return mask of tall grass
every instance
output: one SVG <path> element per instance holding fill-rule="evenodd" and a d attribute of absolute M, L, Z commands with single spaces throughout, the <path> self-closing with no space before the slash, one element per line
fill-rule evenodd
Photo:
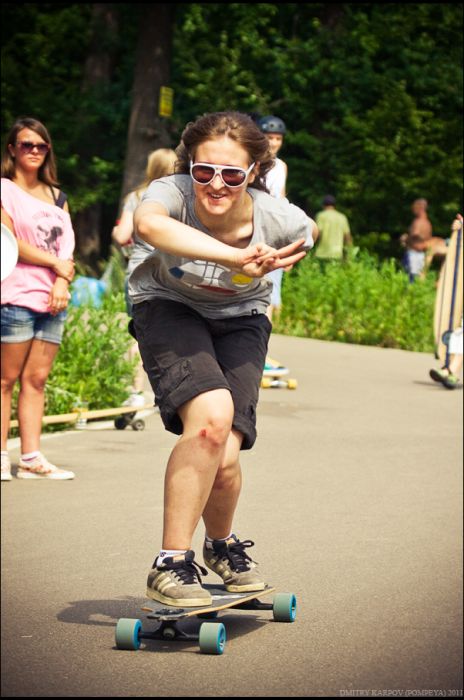
<path fill-rule="evenodd" d="M 290 272 L 284 275 L 282 296 L 283 304 L 281 317 L 274 327 L 275 331 L 285 334 L 327 340 L 427 352 L 433 352 L 433 314 L 436 278 L 435 273 L 431 273 L 423 280 L 417 280 L 411 285 L 406 274 L 393 258 L 382 262 L 362 250 L 358 255 L 341 262 L 321 262 L 309 255 Z"/>

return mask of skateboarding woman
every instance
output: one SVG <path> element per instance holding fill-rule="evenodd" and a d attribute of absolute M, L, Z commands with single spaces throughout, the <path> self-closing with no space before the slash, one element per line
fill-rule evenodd
<path fill-rule="evenodd" d="M 297 263 L 311 246 L 315 223 L 299 208 L 267 194 L 263 179 L 273 164 L 266 137 L 248 116 L 235 112 L 210 113 L 187 125 L 178 148 L 176 174 L 151 183 L 133 217 L 138 235 L 157 250 L 132 272 L 128 289 L 133 303 L 133 328 L 166 430 L 181 436 L 170 455 L 165 478 L 163 546 L 149 573 L 147 596 L 169 605 L 192 606 L 211 604 L 211 594 L 202 587 L 198 570 L 207 571 L 195 563 L 191 543 L 198 522 L 202 517 L 206 528 L 203 556 L 207 566 L 221 576 L 228 591 L 251 591 L 264 589 L 265 582 L 246 551 L 254 542 L 240 541 L 233 532 L 233 518 L 241 488 L 240 450 L 251 449 L 256 439 L 256 407 L 271 325 L 266 315 L 271 286 L 263 277 L 269 271 Z"/>
<path fill-rule="evenodd" d="M 7 443 L 13 387 L 19 379 L 18 411 L 21 453 L 17 474 L 17 478 L 62 480 L 74 478 L 74 473 L 51 464 L 40 452 L 40 441 L 45 385 L 61 342 L 69 297 L 68 287 L 74 276 L 73 252 L 75 240 L 65 195 L 58 189 L 55 160 L 50 136 L 42 123 L 32 118 L 23 118 L 16 122 L 8 135 L 2 159 L 2 221 L 18 238 L 19 261 L 14 270 L 2 284 L 1 329 L 1 376 L 2 380 L 1 451 L 1 481 L 11 481 L 10 463 L 7 451 Z"/>

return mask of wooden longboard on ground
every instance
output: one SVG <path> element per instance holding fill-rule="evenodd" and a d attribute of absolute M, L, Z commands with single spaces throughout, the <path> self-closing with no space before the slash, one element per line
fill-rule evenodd
<path fill-rule="evenodd" d="M 45 425 L 49 424 L 74 423 L 80 420 L 85 423 L 88 420 L 109 417 L 115 417 L 115 428 L 122 429 L 129 425 L 135 430 L 141 430 L 145 427 L 142 418 L 135 419 L 137 413 L 149 410 L 154 410 L 153 403 L 140 406 L 125 406 L 105 409 L 83 410 L 79 409 L 66 414 L 44 416 L 42 422 Z M 10 420 L 9 428 L 18 428 L 18 420 Z"/>
<path fill-rule="evenodd" d="M 457 222 L 453 226 L 453 232 L 449 243 L 446 257 L 440 272 L 437 289 L 434 316 L 434 332 L 435 356 L 447 366 L 449 359 L 448 344 L 451 333 L 460 326 L 463 310 L 463 228 L 461 222 L 458 227 Z"/>
<path fill-rule="evenodd" d="M 272 610 L 275 622 L 294 622 L 296 615 L 296 597 L 289 593 L 279 593 L 275 595 L 272 603 L 263 603 L 258 599 L 275 592 L 275 588 L 267 586 L 261 591 L 234 593 L 225 591 L 224 586 L 204 585 L 212 597 L 212 604 L 207 606 L 187 607 L 173 607 L 151 599 L 149 604 L 141 608 L 147 615 L 148 619 L 157 621 L 161 624 L 153 631 L 143 630 L 141 619 L 122 618 L 118 621 L 115 632 L 115 640 L 117 649 L 138 650 L 143 639 L 182 641 L 198 641 L 201 653 L 214 654 L 223 654 L 226 638 L 225 626 L 221 623 L 203 622 L 200 626 L 199 631 L 194 633 L 186 631 L 179 626 L 179 622 L 193 617 L 215 619 L 219 612 L 229 609 L 252 610 L 250 611 Z"/>
<path fill-rule="evenodd" d="M 277 374 L 267 373 L 261 380 L 261 388 L 278 388 L 297 389 L 297 380 L 292 378 L 284 378 L 281 374 Z"/>

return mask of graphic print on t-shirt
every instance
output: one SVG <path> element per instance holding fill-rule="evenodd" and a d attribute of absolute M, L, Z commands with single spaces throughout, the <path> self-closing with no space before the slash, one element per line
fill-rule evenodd
<path fill-rule="evenodd" d="M 42 239 L 42 244 L 40 247 L 56 256 L 58 256 L 60 246 L 59 244 L 59 240 L 63 234 L 63 230 L 57 226 L 52 226 L 48 231 L 39 226 L 38 229 L 38 235 L 40 235 Z"/>
<path fill-rule="evenodd" d="M 211 291 L 227 295 L 234 295 L 248 287 L 253 281 L 253 279 L 239 272 L 231 270 L 213 262 L 195 261 L 191 261 L 178 267 L 173 267 L 169 269 L 170 274 L 178 280 L 190 287 L 207 289 Z"/>
<path fill-rule="evenodd" d="M 61 238 L 63 235 L 63 229 L 60 223 L 59 218 L 55 215 L 51 215 L 45 211 L 39 211 L 33 218 L 35 221 L 35 233 L 37 240 L 37 244 L 39 248 L 58 257 L 61 245 Z"/>

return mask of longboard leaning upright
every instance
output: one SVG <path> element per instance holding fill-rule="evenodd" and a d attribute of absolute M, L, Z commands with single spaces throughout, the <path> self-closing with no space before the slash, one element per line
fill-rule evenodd
<path fill-rule="evenodd" d="M 463 310 L 463 223 L 455 219 L 452 226 L 452 233 L 445 260 L 442 266 L 439 277 L 436 296 L 434 318 L 434 332 L 435 356 L 447 367 L 449 360 L 449 351 L 448 346 L 450 337 L 453 331 L 460 326 Z"/>

